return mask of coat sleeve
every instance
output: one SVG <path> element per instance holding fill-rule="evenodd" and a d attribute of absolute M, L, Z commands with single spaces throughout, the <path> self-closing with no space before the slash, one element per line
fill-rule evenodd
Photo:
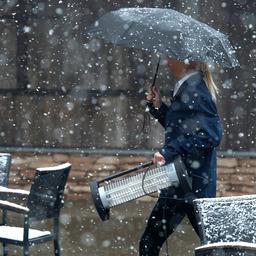
<path fill-rule="evenodd" d="M 148 109 L 149 107 L 149 112 L 151 113 L 153 117 L 157 119 L 162 126 L 165 127 L 165 118 L 168 111 L 168 106 L 164 103 L 162 103 L 160 108 L 159 109 L 155 109 L 152 103 L 147 103 Z"/>
<path fill-rule="evenodd" d="M 174 109 L 174 114 L 175 118 L 167 122 L 164 147 L 159 151 L 164 157 L 167 162 L 172 162 L 177 155 L 188 154 L 201 154 L 205 151 L 209 150 L 219 145 L 222 135 L 221 124 L 216 107 L 209 95 L 205 95 L 204 92 L 187 93 L 180 95 L 172 109 Z M 179 132 L 174 135 L 172 129 L 173 125 L 177 127 Z M 172 114 L 170 114 L 170 118 L 172 118 Z"/>

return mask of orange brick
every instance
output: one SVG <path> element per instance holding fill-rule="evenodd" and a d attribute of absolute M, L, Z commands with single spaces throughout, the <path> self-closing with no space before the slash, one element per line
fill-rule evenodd
<path fill-rule="evenodd" d="M 110 165 L 119 165 L 120 163 L 120 159 L 118 157 L 114 156 L 107 156 L 99 158 L 96 162 L 96 164 L 100 164 L 103 165 L 105 164 Z"/>
<path fill-rule="evenodd" d="M 244 184 L 244 186 L 251 185 L 255 185 L 255 177 L 253 175 L 249 175 L 242 174 L 238 175 L 232 175 L 230 179 L 230 181 L 232 184 L 237 183 L 235 184 L 241 183 L 239 184 Z"/>
<path fill-rule="evenodd" d="M 232 168 L 222 167 L 218 167 L 217 170 L 218 175 L 221 174 L 230 174 L 237 173 L 237 172 L 236 168 Z"/>
<path fill-rule="evenodd" d="M 226 167 L 230 168 L 239 166 L 238 165 L 238 162 L 236 158 L 219 158 L 218 157 L 217 162 L 218 167 Z"/>
<path fill-rule="evenodd" d="M 255 175 L 256 171 L 256 168 L 254 167 L 237 167 L 236 170 L 237 173 L 242 174 L 250 174 Z"/>
<path fill-rule="evenodd" d="M 247 167 L 256 167 L 256 158 L 239 158 L 238 161 L 238 166 Z"/>
<path fill-rule="evenodd" d="M 70 160 L 69 154 L 63 154 L 57 153 L 59 154 L 54 154 L 53 153 L 52 158 L 55 163 L 62 163 L 69 162 Z"/>

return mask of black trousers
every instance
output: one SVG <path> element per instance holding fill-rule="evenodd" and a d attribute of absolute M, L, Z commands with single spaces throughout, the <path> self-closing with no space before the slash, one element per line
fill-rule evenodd
<path fill-rule="evenodd" d="M 141 238 L 139 248 L 140 256 L 158 256 L 161 248 L 166 239 L 172 234 L 175 229 L 181 222 L 186 214 L 193 227 L 198 235 L 199 237 L 198 227 L 193 206 L 191 202 L 187 203 L 182 200 L 173 200 L 168 198 L 173 198 L 174 196 L 181 197 L 183 192 L 173 189 L 166 189 L 161 191 L 160 196 L 154 207 L 148 220 L 146 228 Z"/>

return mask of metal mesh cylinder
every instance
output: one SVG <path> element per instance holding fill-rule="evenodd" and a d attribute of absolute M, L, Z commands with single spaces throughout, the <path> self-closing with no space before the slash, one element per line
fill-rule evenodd
<path fill-rule="evenodd" d="M 157 191 L 167 187 L 172 186 L 178 185 L 179 181 L 176 172 L 175 167 L 172 162 L 171 164 L 157 168 L 149 169 L 144 172 L 118 180 L 109 182 L 108 184 L 104 186 L 99 188 L 100 197 L 101 197 L 104 207 L 109 208 L 138 198 Z"/>

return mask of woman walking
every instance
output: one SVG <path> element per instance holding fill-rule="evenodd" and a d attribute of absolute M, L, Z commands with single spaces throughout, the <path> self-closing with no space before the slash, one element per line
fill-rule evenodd
<path fill-rule="evenodd" d="M 163 148 L 158 152 L 155 153 L 153 159 L 154 163 L 163 164 L 173 162 L 176 157 L 180 156 L 182 159 L 192 180 L 192 188 L 193 196 L 187 197 L 180 188 L 170 188 L 162 190 L 158 200 L 149 217 L 145 231 L 140 240 L 140 256 L 158 256 L 163 244 L 186 215 L 190 221 L 194 229 L 199 236 L 198 225 L 192 203 L 192 198 L 212 197 L 216 197 L 216 148 L 220 143 L 222 135 L 220 120 L 215 103 L 217 94 L 217 88 L 213 81 L 209 68 L 206 63 L 188 62 L 183 62 L 169 57 L 168 64 L 170 70 L 178 81 L 174 88 L 171 105 L 169 106 L 162 102 L 158 89 L 154 86 L 149 88 L 147 96 L 148 104 L 151 114 L 158 120 L 165 130 L 165 140 Z"/>

